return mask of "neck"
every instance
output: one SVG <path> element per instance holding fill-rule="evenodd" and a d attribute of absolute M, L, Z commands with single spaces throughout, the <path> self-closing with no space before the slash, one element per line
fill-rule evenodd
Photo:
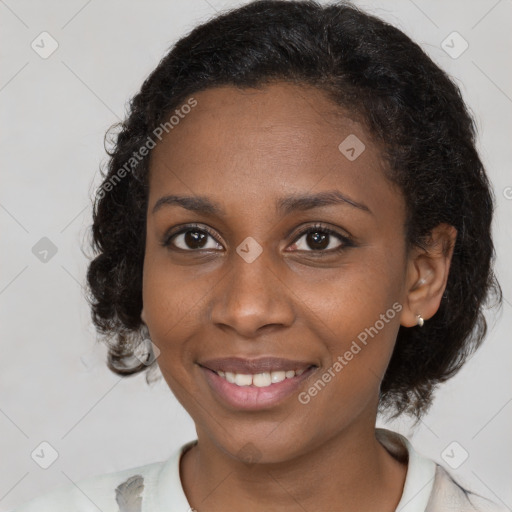
<path fill-rule="evenodd" d="M 336 510 L 340 512 L 395 511 L 403 490 L 407 466 L 395 460 L 375 438 L 375 421 L 363 429 L 359 423 L 352 425 L 306 453 L 287 461 L 263 464 L 247 464 L 226 455 L 205 436 L 198 436 L 199 443 L 182 456 L 181 476 L 184 489 L 192 508 L 198 512 L 209 512 L 241 509 L 248 512 L 273 511 L 294 512 Z"/>

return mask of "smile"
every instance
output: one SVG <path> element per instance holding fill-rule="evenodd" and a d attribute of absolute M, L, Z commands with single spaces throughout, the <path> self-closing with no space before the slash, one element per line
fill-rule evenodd
<path fill-rule="evenodd" d="M 198 364 L 205 378 L 207 384 L 215 399 L 225 407 L 236 410 L 257 410 L 274 408 L 285 402 L 286 399 L 298 393 L 304 382 L 314 371 L 318 370 L 318 366 L 310 362 L 296 361 L 278 358 L 268 357 L 257 359 L 227 358 L 204 361 Z"/>
<path fill-rule="evenodd" d="M 300 370 L 276 371 L 254 374 L 245 374 L 229 372 L 225 372 L 221 370 L 216 373 L 230 383 L 241 387 L 248 386 L 253 386 L 263 388 L 282 382 L 286 379 L 291 379 L 304 373 L 305 369 L 298 369 Z"/>

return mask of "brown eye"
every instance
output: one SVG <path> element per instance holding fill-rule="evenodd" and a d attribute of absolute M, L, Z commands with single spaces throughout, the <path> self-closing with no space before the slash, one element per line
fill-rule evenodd
<path fill-rule="evenodd" d="M 183 240 L 185 244 L 188 248 L 202 248 L 206 245 L 207 239 L 209 235 L 199 231 L 188 231 L 183 234 Z"/>
<path fill-rule="evenodd" d="M 306 235 L 306 244 L 311 248 L 315 250 L 321 249 L 325 249 L 329 246 L 330 236 L 329 234 L 318 232 L 311 232 Z"/>
<path fill-rule="evenodd" d="M 302 231 L 294 243 L 292 247 L 293 250 L 308 252 L 335 252 L 340 251 L 348 247 L 353 247 L 351 240 L 347 237 L 340 234 L 328 228 L 321 226 L 312 226 Z"/>
<path fill-rule="evenodd" d="M 318 230 L 310 231 L 302 235 L 294 244 L 296 249 L 308 251 L 309 250 L 317 251 L 334 250 L 338 248 L 341 244 L 340 239 L 336 240 L 332 234 Z"/>
<path fill-rule="evenodd" d="M 181 250 L 187 251 L 202 250 L 218 250 L 223 248 L 205 228 L 201 229 L 193 227 L 188 227 L 168 237 L 167 238 L 163 245 L 167 247 L 171 245 Z"/>

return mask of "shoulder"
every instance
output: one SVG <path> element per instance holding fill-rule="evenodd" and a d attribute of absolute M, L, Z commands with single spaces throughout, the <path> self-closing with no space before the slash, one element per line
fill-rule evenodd
<path fill-rule="evenodd" d="M 416 451 L 410 441 L 404 435 L 385 429 L 376 429 L 376 437 L 394 457 L 401 461 L 407 461 L 408 467 L 402 496 L 396 510 L 403 512 L 505 512 L 510 509 L 500 506 L 486 498 L 470 491 L 462 485 L 446 470 L 440 465 Z"/>
<path fill-rule="evenodd" d="M 158 479 L 158 475 L 165 462 L 157 462 L 139 466 L 116 472 L 91 476 L 74 483 L 67 484 L 25 503 L 11 512 L 68 512 L 72 510 L 76 512 L 119 512 L 125 510 L 136 512 L 141 510 L 142 495 L 151 491 Z"/>
<path fill-rule="evenodd" d="M 436 468 L 435 477 L 431 494 L 426 510 L 426 512 L 436 512 L 441 511 L 452 512 L 507 512 L 507 508 L 496 503 L 465 488 L 455 480 L 453 476 L 441 466 L 436 464 Z"/>

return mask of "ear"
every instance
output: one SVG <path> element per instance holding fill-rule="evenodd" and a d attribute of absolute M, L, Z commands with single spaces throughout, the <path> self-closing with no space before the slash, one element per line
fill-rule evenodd
<path fill-rule="evenodd" d="M 411 249 L 407 263 L 406 294 L 400 321 L 402 326 L 409 327 L 417 326 L 419 314 L 425 321 L 434 316 L 438 309 L 446 287 L 449 271 L 457 234 L 455 227 L 442 222 L 431 231 L 431 236 L 425 249 L 416 246 Z"/>

